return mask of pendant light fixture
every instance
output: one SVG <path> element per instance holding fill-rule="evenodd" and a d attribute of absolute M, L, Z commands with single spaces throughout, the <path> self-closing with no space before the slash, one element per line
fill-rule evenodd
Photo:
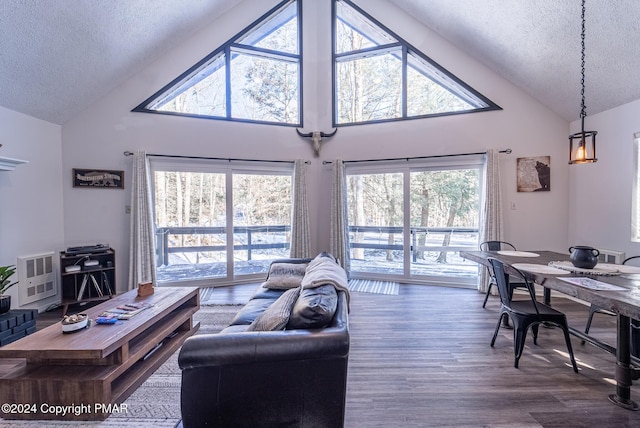
<path fill-rule="evenodd" d="M 570 155 L 569 164 L 573 164 L 592 163 L 597 161 L 595 149 L 597 131 L 585 131 L 586 106 L 585 105 L 585 0 L 582 0 L 582 16 L 581 39 L 581 108 L 580 116 L 581 122 L 581 131 L 569 136 L 569 151 Z"/>

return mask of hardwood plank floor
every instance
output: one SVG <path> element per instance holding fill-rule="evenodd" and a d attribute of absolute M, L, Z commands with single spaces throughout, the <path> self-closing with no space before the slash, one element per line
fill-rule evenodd
<path fill-rule="evenodd" d="M 501 329 L 494 349 L 490 345 L 498 315 L 499 299 L 491 296 L 485 310 L 481 307 L 484 295 L 474 290 L 402 284 L 398 296 L 352 293 L 350 320 L 351 337 L 345 427 L 640 427 L 640 413 L 622 409 L 609 402 L 607 396 L 615 391 L 614 377 L 615 357 L 572 337 L 572 343 L 581 373 L 575 374 L 571 368 L 561 330 L 541 327 L 537 347 L 529 334 L 519 369 L 513 367 L 513 330 Z M 588 312 L 587 306 L 567 299 L 554 298 L 553 305 L 567 314 L 571 326 L 583 329 Z M 221 287 L 212 294 L 219 303 L 245 302 L 257 286 L 252 284 L 245 286 Z M 591 327 L 594 336 L 615 345 L 615 318 L 597 314 Z M 637 385 L 632 388 L 632 398 L 640 403 L 640 390 Z"/>
<path fill-rule="evenodd" d="M 474 290 L 402 284 L 398 297 L 356 293 L 352 294 L 350 319 L 351 339 L 347 400 L 346 426 L 351 427 L 462 427 L 466 426 L 509 427 L 640 427 L 640 413 L 619 408 L 608 401 L 607 395 L 616 391 L 612 382 L 615 364 L 615 357 L 590 345 L 581 345 L 577 338 L 571 339 L 581 372 L 575 375 L 570 365 L 561 329 L 540 328 L 538 346 L 534 346 L 530 334 L 518 369 L 513 367 L 513 330 L 501 329 L 495 347 L 491 348 L 490 343 L 498 317 L 499 298 L 491 297 L 486 309 L 481 308 L 483 295 Z M 587 307 L 567 299 L 553 299 L 554 306 L 566 313 L 571 325 L 582 328 L 586 320 Z M 600 315 L 594 320 L 592 331 L 597 337 L 615 342 L 615 318 Z M 640 391 L 633 391 L 633 398 L 640 401 Z"/>

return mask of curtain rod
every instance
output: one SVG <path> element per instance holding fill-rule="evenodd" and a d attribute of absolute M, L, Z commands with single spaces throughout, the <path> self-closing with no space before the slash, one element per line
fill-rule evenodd
<path fill-rule="evenodd" d="M 356 160 L 347 160 L 343 162 L 346 163 L 374 162 L 386 161 L 396 161 L 405 160 L 407 161 L 417 159 L 422 159 L 441 158 L 463 156 L 479 155 L 483 155 L 488 152 L 475 152 L 473 153 L 465 153 L 453 154 L 439 155 L 421 156 L 413 157 L 391 158 L 378 159 Z M 512 149 L 508 148 L 509 149 L 500 150 L 499 153 L 512 154 Z M 329 164 L 333 164 L 333 161 L 322 161 L 323 165 Z"/>
<path fill-rule="evenodd" d="M 156 157 L 175 158 L 189 159 L 210 160 L 235 161 L 256 162 L 279 163 L 294 163 L 294 161 L 286 160 L 260 160 L 254 159 L 232 158 L 209 157 L 193 156 L 177 155 L 155 154 L 147 154 L 146 156 Z M 123 156 L 131 156 L 135 154 L 130 151 L 125 151 Z M 305 161 L 305 164 L 310 164 L 310 161 Z"/>

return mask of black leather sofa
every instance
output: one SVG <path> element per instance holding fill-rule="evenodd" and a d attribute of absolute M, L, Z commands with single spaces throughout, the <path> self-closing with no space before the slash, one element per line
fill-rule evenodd
<path fill-rule="evenodd" d="M 179 354 L 179 365 L 182 371 L 181 403 L 182 423 L 185 428 L 202 427 L 342 427 L 344 420 L 349 342 L 348 313 L 348 292 L 336 290 L 331 285 L 319 287 L 320 296 L 312 290 L 302 290 L 292 312 L 309 310 L 309 306 L 322 306 L 326 299 L 321 295 L 329 288 L 334 291 L 335 311 L 327 326 L 311 328 L 291 328 L 275 331 L 250 331 L 250 326 L 262 312 L 277 300 L 285 291 L 260 287 L 249 302 L 238 314 L 230 326 L 217 334 L 196 335 L 186 340 Z M 308 263 L 310 259 L 285 259 L 287 263 Z"/>

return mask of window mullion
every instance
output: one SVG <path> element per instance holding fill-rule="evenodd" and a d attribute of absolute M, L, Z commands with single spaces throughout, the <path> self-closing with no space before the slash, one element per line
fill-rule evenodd
<path fill-rule="evenodd" d="M 225 46 L 225 73 L 226 95 L 226 118 L 231 120 L 232 116 L 232 108 L 231 77 L 231 51 L 230 46 Z"/>
<path fill-rule="evenodd" d="M 390 53 L 396 52 L 399 48 L 403 48 L 400 43 L 393 43 L 359 50 L 345 53 L 335 54 L 335 62 L 342 62 L 374 56 L 384 55 Z"/>
<path fill-rule="evenodd" d="M 410 277 L 412 255 L 411 253 L 413 249 L 410 231 L 411 231 L 411 213 L 410 172 L 410 168 L 405 168 L 403 172 L 403 238 L 404 242 L 403 251 L 403 261 L 404 277 L 406 278 Z"/>
<path fill-rule="evenodd" d="M 278 60 L 283 61 L 294 63 L 300 62 L 300 55 L 286 52 L 277 51 L 256 47 L 244 45 L 235 44 L 231 44 L 229 47 L 235 52 L 250 55 Z"/>
<path fill-rule="evenodd" d="M 226 188 L 226 201 L 225 199 L 226 207 L 226 245 L 227 251 L 226 250 L 227 278 L 231 279 L 235 277 L 234 268 L 234 233 L 233 212 L 234 214 L 233 205 L 233 172 L 231 168 L 228 168 L 226 172 L 226 178 L 225 182 Z"/>
<path fill-rule="evenodd" d="M 407 58 L 408 54 L 406 46 L 402 46 L 402 86 L 401 90 L 402 92 L 401 96 L 402 108 L 402 117 L 405 118 L 409 115 L 407 113 L 408 111 L 407 104 L 408 92 L 408 82 Z"/>

